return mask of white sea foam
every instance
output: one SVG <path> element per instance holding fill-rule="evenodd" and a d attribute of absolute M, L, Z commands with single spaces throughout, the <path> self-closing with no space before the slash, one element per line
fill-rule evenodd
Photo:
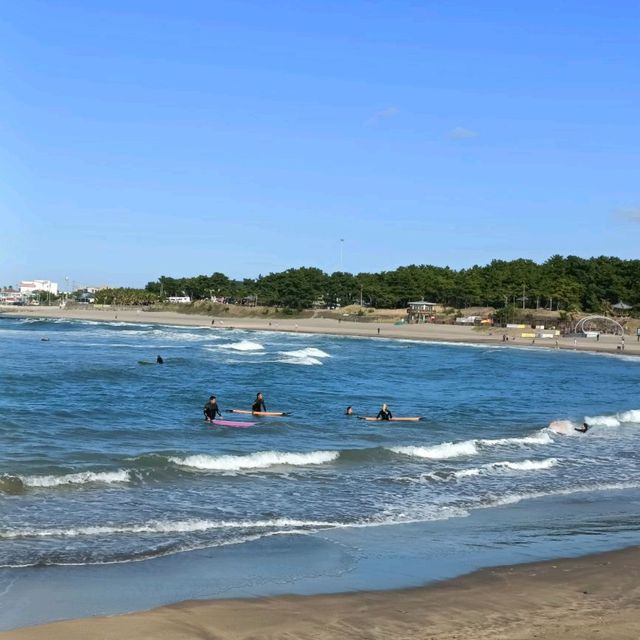
<path fill-rule="evenodd" d="M 496 446 L 500 446 L 538 444 L 549 444 L 553 442 L 551 436 L 546 431 L 542 430 L 532 435 L 527 436 L 507 438 L 491 439 L 482 439 L 477 441 L 478 444 L 485 447 Z"/>
<path fill-rule="evenodd" d="M 501 496 L 485 504 L 480 506 L 480 508 L 489 508 L 515 504 L 528 499 L 536 499 L 554 496 L 571 495 L 577 493 L 590 493 L 598 491 L 615 491 L 640 488 L 640 482 L 621 482 L 619 483 L 609 483 L 582 485 L 575 486 L 570 488 L 535 492 L 517 493 Z"/>
<path fill-rule="evenodd" d="M 53 487 L 74 484 L 103 483 L 121 483 L 130 481 L 130 472 L 125 470 L 118 470 L 110 472 L 92 472 L 88 471 L 58 476 L 51 475 L 37 476 L 18 476 L 21 481 L 25 486 L 32 487 Z"/>
<path fill-rule="evenodd" d="M 296 358 L 303 358 L 307 357 L 318 358 L 329 358 L 333 356 L 320 349 L 312 347 L 302 349 L 289 351 L 279 352 L 283 355 Z"/>
<path fill-rule="evenodd" d="M 246 340 L 242 340 L 239 342 L 225 345 L 221 345 L 221 348 L 228 349 L 235 351 L 244 352 L 260 351 L 264 350 L 264 346 L 259 343 Z"/>
<path fill-rule="evenodd" d="M 217 456 L 212 456 L 204 454 L 193 455 L 182 458 L 176 457 L 168 458 L 172 462 L 180 466 L 205 471 L 236 471 L 266 469 L 275 466 L 296 466 L 319 465 L 334 461 L 339 457 L 339 451 L 316 451 L 308 453 L 294 453 L 271 451 L 264 451 L 242 456 L 231 455 Z"/>
<path fill-rule="evenodd" d="M 557 458 L 548 458 L 543 460 L 526 460 L 518 462 L 503 461 L 485 464 L 480 467 L 465 469 L 454 472 L 452 476 L 456 478 L 463 478 L 496 473 L 501 473 L 507 471 L 521 471 L 526 472 L 550 469 L 558 464 Z"/>
<path fill-rule="evenodd" d="M 640 424 L 640 410 L 627 410 L 629 411 L 620 412 L 614 415 L 585 416 L 585 421 L 591 426 L 618 427 L 624 424 Z"/>
<path fill-rule="evenodd" d="M 279 352 L 280 357 L 279 362 L 289 364 L 310 366 L 317 365 L 322 365 L 322 359 L 328 358 L 332 357 L 329 354 L 319 349 L 312 347 L 308 347 L 300 350 L 284 351 Z"/>
<path fill-rule="evenodd" d="M 115 526 L 104 526 L 100 525 L 80 527 L 42 529 L 28 528 L 0 531 L 0 539 L 11 539 L 37 537 L 41 538 L 54 537 L 105 536 L 123 534 L 163 534 L 200 532 L 217 529 L 283 529 L 302 528 L 306 529 L 344 526 L 340 523 L 324 521 L 302 520 L 286 518 L 276 518 L 278 519 L 255 521 L 221 521 L 194 519 L 178 521 L 154 520 L 139 524 Z"/>
<path fill-rule="evenodd" d="M 456 457 L 476 455 L 478 451 L 475 440 L 469 440 L 456 443 L 447 442 L 429 447 L 415 446 L 391 447 L 390 450 L 397 453 L 413 457 L 432 459 L 447 459 Z"/>
<path fill-rule="evenodd" d="M 303 357 L 288 357 L 286 356 L 279 359 L 279 362 L 286 364 L 298 365 L 307 366 L 312 366 L 323 365 L 322 361 L 316 358 L 311 357 L 307 356 Z"/>

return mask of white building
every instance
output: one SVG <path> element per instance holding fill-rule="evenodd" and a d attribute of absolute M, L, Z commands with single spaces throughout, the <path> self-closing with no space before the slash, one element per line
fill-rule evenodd
<path fill-rule="evenodd" d="M 31 295 L 37 291 L 43 291 L 54 295 L 58 295 L 58 284 L 48 280 L 33 280 L 29 281 L 21 281 L 20 286 L 20 291 L 22 294 Z"/>
<path fill-rule="evenodd" d="M 0 289 L 0 305 L 7 305 L 24 304 L 25 300 L 25 296 L 17 290 L 11 287 L 9 288 Z"/>
<path fill-rule="evenodd" d="M 188 296 L 171 296 L 167 299 L 169 303 L 178 304 L 187 304 L 191 302 L 191 298 Z"/>

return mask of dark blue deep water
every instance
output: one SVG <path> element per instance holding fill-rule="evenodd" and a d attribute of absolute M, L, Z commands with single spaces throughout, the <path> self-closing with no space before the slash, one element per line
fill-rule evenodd
<path fill-rule="evenodd" d="M 0 318 L 0 611 L 2 628 L 53 617 L 125 609 L 127 605 L 98 606 L 55 614 L 13 613 L 21 584 L 26 594 L 73 581 L 73 570 L 103 576 L 130 566 L 185 567 L 201 552 L 225 567 L 225 589 L 217 581 L 182 591 L 175 577 L 174 592 L 128 604 L 131 609 L 182 597 L 405 586 L 456 572 L 435 562 L 448 549 L 475 559 L 459 569 L 524 559 L 527 549 L 534 555 L 574 555 L 638 542 L 640 483 L 640 360 L 625 357 L 494 347 L 449 345 L 157 325 Z M 268 409 L 291 412 L 287 418 L 258 418 L 254 427 L 241 430 L 204 424 L 201 405 L 215 392 L 227 419 L 240 419 L 225 410 L 249 407 L 257 391 L 263 391 Z M 420 423 L 372 424 L 342 415 L 348 404 L 360 415 L 373 415 L 385 401 L 396 415 L 424 415 Z M 398 554 L 399 539 L 413 571 L 405 580 L 389 564 Z M 586 416 L 593 426 L 585 436 L 572 431 Z M 546 427 L 555 420 L 567 420 L 558 434 Z M 320 563 L 311 580 L 306 573 L 317 557 Z M 244 567 L 251 548 L 251 570 Z M 151 364 L 162 354 L 165 365 Z"/>

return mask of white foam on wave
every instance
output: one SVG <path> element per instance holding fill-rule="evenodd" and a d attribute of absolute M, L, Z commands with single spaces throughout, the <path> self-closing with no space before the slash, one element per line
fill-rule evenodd
<path fill-rule="evenodd" d="M 264 350 L 264 346 L 260 343 L 254 342 L 247 340 L 242 340 L 239 342 L 223 345 L 221 345 L 221 348 L 228 349 L 235 351 L 244 352 L 260 351 Z"/>
<path fill-rule="evenodd" d="M 288 357 L 286 356 L 279 359 L 279 362 L 286 364 L 298 365 L 305 366 L 317 366 L 323 364 L 321 360 L 309 356 L 303 357 Z"/>
<path fill-rule="evenodd" d="M 388 449 L 396 453 L 413 457 L 438 460 L 464 456 L 476 455 L 478 451 L 475 440 L 469 440 L 456 443 L 448 442 L 428 447 L 416 446 L 392 447 Z"/>
<path fill-rule="evenodd" d="M 307 348 L 296 350 L 280 352 L 283 355 L 299 358 L 311 357 L 316 358 L 329 358 L 333 356 L 320 349 L 312 347 L 307 347 Z"/>
<path fill-rule="evenodd" d="M 539 432 L 529 436 L 493 439 L 476 439 L 463 441 L 455 443 L 449 442 L 427 447 L 419 446 L 390 447 L 391 451 L 409 456 L 436 460 L 475 455 L 479 453 L 479 448 L 498 446 L 527 445 L 540 445 L 552 443 L 553 439 L 545 430 Z"/>
<path fill-rule="evenodd" d="M 620 412 L 613 415 L 585 416 L 585 421 L 591 426 L 618 427 L 624 424 L 640 424 L 640 410 L 627 410 L 629 411 Z"/>
<path fill-rule="evenodd" d="M 544 429 L 532 435 L 517 437 L 493 439 L 481 439 L 476 442 L 484 447 L 497 446 L 524 445 L 549 444 L 553 442 L 552 438 Z"/>
<path fill-rule="evenodd" d="M 98 536 L 105 536 L 123 534 L 161 534 L 202 532 L 217 529 L 278 529 L 283 528 L 287 530 L 295 528 L 311 529 L 343 526 L 341 522 L 302 520 L 287 518 L 278 518 L 270 520 L 250 521 L 222 521 L 195 519 L 178 521 L 154 520 L 140 524 L 115 526 L 106 526 L 100 525 L 80 527 L 41 529 L 29 528 L 0 531 L 0 539 L 63 537 Z"/>
<path fill-rule="evenodd" d="M 458 478 L 464 478 L 482 475 L 513 471 L 520 472 L 526 472 L 550 469 L 558 464 L 558 458 L 549 458 L 542 460 L 527 460 L 516 462 L 505 461 L 490 463 L 474 468 L 460 470 L 453 473 L 451 477 Z"/>
<path fill-rule="evenodd" d="M 39 476 L 18 476 L 23 485 L 30 487 L 52 487 L 77 484 L 102 483 L 124 483 L 130 480 L 130 472 L 125 470 L 119 470 L 108 472 L 92 472 L 88 471 L 58 476 L 51 475 Z"/>
<path fill-rule="evenodd" d="M 501 496 L 479 507 L 480 508 L 489 508 L 509 505 L 518 503 L 525 500 L 542 498 L 556 496 L 570 495 L 578 493 L 590 493 L 598 491 L 615 491 L 640 488 L 640 482 L 620 482 L 618 483 L 609 483 L 582 485 L 576 486 L 570 488 L 535 492 L 517 493 Z"/>
<path fill-rule="evenodd" d="M 279 352 L 280 357 L 279 362 L 287 364 L 291 364 L 307 366 L 315 366 L 323 364 L 322 360 L 331 357 L 329 354 L 319 349 L 312 347 L 308 347 L 303 349 L 288 351 L 283 351 Z"/>
<path fill-rule="evenodd" d="M 212 456 L 204 454 L 193 455 L 182 458 L 176 457 L 169 458 L 170 461 L 179 466 L 206 471 L 216 471 L 231 472 L 247 470 L 267 469 L 276 466 L 296 466 L 319 465 L 334 461 L 339 457 L 339 451 L 316 451 L 308 453 L 294 453 L 271 451 L 264 451 L 242 456 L 231 455 L 217 456 Z"/>

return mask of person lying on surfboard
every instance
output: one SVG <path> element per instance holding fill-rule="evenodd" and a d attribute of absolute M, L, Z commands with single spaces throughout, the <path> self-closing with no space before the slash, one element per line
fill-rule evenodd
<path fill-rule="evenodd" d="M 212 395 L 207 402 L 204 407 L 203 411 L 205 418 L 206 422 L 211 422 L 218 416 L 222 417 L 217 401 L 216 397 Z"/>
<path fill-rule="evenodd" d="M 384 403 L 376 417 L 377 420 L 384 420 L 388 421 L 392 419 L 393 416 L 388 408 L 386 403 Z"/>
<path fill-rule="evenodd" d="M 252 406 L 252 412 L 266 412 L 267 410 L 264 401 L 262 392 L 258 392 L 255 400 Z"/>

